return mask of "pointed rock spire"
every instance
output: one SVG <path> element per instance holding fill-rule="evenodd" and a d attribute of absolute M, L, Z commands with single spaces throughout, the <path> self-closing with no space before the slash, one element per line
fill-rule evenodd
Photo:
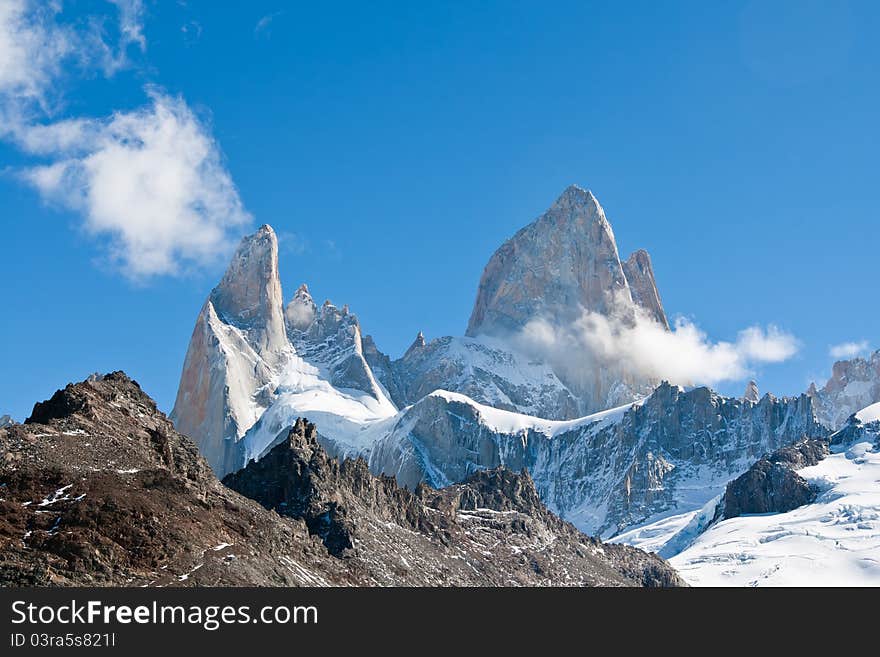
<path fill-rule="evenodd" d="M 743 399 L 748 402 L 757 403 L 760 401 L 760 392 L 756 381 L 752 380 L 747 384 L 744 392 Z"/>
<path fill-rule="evenodd" d="M 579 315 L 581 309 L 609 314 L 618 294 L 622 293 L 625 300 L 631 300 L 613 232 L 601 206 L 593 194 L 575 185 L 568 187 L 543 215 L 520 231 L 500 247 L 490 259 L 483 273 L 467 331 L 468 337 L 481 334 L 502 335 L 519 330 L 529 321 L 538 317 L 554 322 L 569 322 Z"/>
<path fill-rule="evenodd" d="M 285 316 L 288 325 L 291 329 L 303 331 L 308 329 L 314 321 L 317 311 L 317 307 L 312 297 L 306 284 L 304 282 L 297 290 L 293 297 L 285 309 Z"/>
<path fill-rule="evenodd" d="M 648 315 L 663 326 L 668 329 L 669 325 L 660 297 L 656 283 L 650 255 L 643 249 L 633 253 L 628 260 L 622 263 L 625 276 L 634 302 L 648 313 Z"/>
<path fill-rule="evenodd" d="M 197 441 L 200 450 L 217 474 L 224 474 L 238 465 L 237 442 L 256 421 L 261 411 L 253 396 L 272 380 L 276 371 L 285 363 L 291 351 L 284 320 L 282 294 L 278 270 L 278 248 L 276 235 L 270 226 L 264 225 L 254 234 L 243 238 L 218 286 L 213 289 L 198 316 L 187 351 L 177 395 L 171 418 L 178 430 Z"/>
<path fill-rule="evenodd" d="M 274 230 L 268 225 L 264 225 L 254 234 L 243 238 L 221 282 L 212 292 L 209 299 L 219 317 L 232 325 L 249 331 L 249 337 L 259 352 L 264 353 L 285 351 L 287 344 L 283 315 L 283 301 L 278 268 L 278 243 Z"/>
<path fill-rule="evenodd" d="M 420 350 L 426 346 L 426 341 L 423 332 L 419 331 L 415 339 L 405 353 L 403 357 L 405 359 L 413 355 L 416 351 Z"/>

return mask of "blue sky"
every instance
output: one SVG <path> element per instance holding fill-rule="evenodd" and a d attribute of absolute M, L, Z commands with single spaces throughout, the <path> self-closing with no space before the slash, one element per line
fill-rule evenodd
<path fill-rule="evenodd" d="M 204 297 L 221 276 L 229 243 L 262 223 L 271 223 L 281 237 L 281 276 L 287 298 L 305 280 L 316 297 L 349 304 L 382 349 L 398 357 L 420 329 L 430 337 L 464 333 L 482 267 L 498 245 L 546 209 L 569 183 L 578 183 L 598 195 L 624 254 L 642 246 L 650 251 L 667 312 L 687 316 L 714 340 L 733 340 L 746 326 L 774 324 L 797 337 L 801 350 L 785 363 L 763 365 L 755 372 L 762 390 L 794 394 L 830 372 L 830 346 L 851 341 L 879 346 L 880 313 L 870 301 L 875 265 L 880 42 L 880 5 L 873 2 L 561 2 L 405 3 L 161 2 L 67 0 L 60 14 L 46 12 L 0 32 L 0 49 L 33 33 L 58 37 L 57 61 L 25 57 L 14 71 L 1 63 L 0 200 L 3 240 L 0 411 L 22 419 L 57 387 L 95 371 L 125 369 L 169 412 L 191 330 Z M 163 172 L 203 147 L 207 154 L 175 202 L 125 193 L 126 154 L 115 149 L 133 131 L 165 128 L 169 116 L 174 128 L 155 157 L 133 165 Z M 200 207 L 222 217 L 219 233 L 205 238 Z M 100 182 L 109 199 L 82 196 L 84 182 Z M 177 234 L 163 232 L 179 211 L 189 224 Z M 60 124 L 71 142 L 33 127 Z M 741 393 L 743 381 L 719 384 L 723 392 Z M 112 239 L 125 223 L 126 242 Z"/>

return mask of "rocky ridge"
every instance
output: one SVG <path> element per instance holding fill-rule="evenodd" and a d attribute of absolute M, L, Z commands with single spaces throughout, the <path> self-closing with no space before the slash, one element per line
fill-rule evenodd
<path fill-rule="evenodd" d="M 821 389 L 812 383 L 807 393 L 814 401 L 818 418 L 826 426 L 835 431 L 843 427 L 852 415 L 862 409 L 880 401 L 880 351 L 876 351 L 867 358 L 857 358 L 836 362 L 833 367 L 831 376 Z"/>
<path fill-rule="evenodd" d="M 234 477 L 241 483 L 260 473 L 242 488 L 267 503 L 266 495 L 281 490 L 300 506 L 275 504 L 281 515 L 221 484 L 194 444 L 178 432 L 136 383 L 120 372 L 70 385 L 36 406 L 25 424 L 0 428 L 0 584 L 7 586 L 85 585 L 156 586 L 255 586 L 516 584 L 673 585 L 681 582 L 663 561 L 631 548 L 620 550 L 598 544 L 552 516 L 541 505 L 526 476 L 500 471 L 483 475 L 455 491 L 422 491 L 420 498 L 387 479 L 372 477 L 362 460 L 340 464 L 317 446 L 314 427 L 299 422 L 287 446 Z M 417 517 L 433 523 L 431 531 L 419 534 Z M 279 459 L 283 467 L 267 479 L 271 464 Z M 292 483 L 288 488 L 272 489 L 268 481 Z M 492 559 L 478 551 L 479 546 L 493 550 Z"/>
<path fill-rule="evenodd" d="M 329 456 L 319 443 L 315 426 L 299 418 L 285 440 L 273 448 L 263 458 L 224 478 L 223 483 L 282 515 L 304 520 L 312 534 L 319 537 L 332 555 L 361 564 L 380 584 L 419 583 L 455 585 L 481 584 L 496 586 L 532 584 L 555 585 L 624 585 L 669 586 L 679 584 L 677 577 L 657 558 L 628 547 L 605 545 L 584 535 L 546 510 L 527 472 L 515 473 L 503 467 L 476 472 L 463 482 L 438 491 L 422 484 L 413 491 L 400 486 L 393 477 L 371 475 L 367 462 L 360 458 L 340 461 Z"/>
<path fill-rule="evenodd" d="M 645 401 L 571 422 L 549 422 L 484 407 L 459 394 L 435 392 L 407 410 L 387 436 L 377 441 L 367 454 L 372 470 L 393 475 L 410 488 L 423 481 L 438 487 L 462 480 L 479 469 L 505 466 L 514 470 L 529 469 L 541 497 L 550 509 L 585 532 L 609 537 L 661 514 L 696 509 L 724 491 L 726 483 L 744 472 L 762 455 L 806 437 L 825 437 L 828 431 L 815 421 L 809 397 L 779 399 L 767 394 L 757 404 L 723 397 L 703 388 L 687 390 L 664 383 Z"/>

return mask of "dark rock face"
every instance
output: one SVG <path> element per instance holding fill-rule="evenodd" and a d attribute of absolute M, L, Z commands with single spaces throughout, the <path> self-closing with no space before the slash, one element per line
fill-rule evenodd
<path fill-rule="evenodd" d="M 412 491 L 400 487 L 392 476 L 372 476 L 364 459 L 347 459 L 341 462 L 328 456 L 318 442 L 315 426 L 299 419 L 285 441 L 274 447 L 260 460 L 225 478 L 223 483 L 280 514 L 303 520 L 313 535 L 319 536 L 332 556 L 367 569 L 379 584 L 576 585 L 620 585 L 675 586 L 682 582 L 663 560 L 626 546 L 606 545 L 581 533 L 546 509 L 528 473 L 517 474 L 503 467 L 476 472 L 463 482 L 437 491 L 423 484 Z"/>
<path fill-rule="evenodd" d="M 815 501 L 817 491 L 794 470 L 815 465 L 829 454 L 828 442 L 823 440 L 812 440 L 808 439 L 782 448 L 758 461 L 746 472 L 728 485 L 716 517 L 728 519 L 747 514 L 783 513 Z"/>
<path fill-rule="evenodd" d="M 372 476 L 363 461 L 337 462 L 316 445 L 314 428 L 301 421 L 289 439 L 259 463 L 233 476 L 242 489 L 260 500 L 263 505 L 221 485 L 190 439 L 178 433 L 136 382 L 119 372 L 71 385 L 37 406 L 26 424 L 0 427 L 0 586 L 299 586 L 583 584 L 610 585 L 679 585 L 676 573 L 662 560 L 633 549 L 606 546 L 581 535 L 541 507 L 532 515 L 488 510 L 482 506 L 491 503 L 526 509 L 538 499 L 531 483 L 503 477 L 451 491 L 406 491 L 389 478 Z M 453 500 L 462 495 L 470 512 L 457 519 Z M 479 552 L 494 549 L 491 558 Z"/>
<path fill-rule="evenodd" d="M 727 483 L 744 472 L 762 455 L 806 437 L 822 438 L 829 432 L 815 421 L 809 397 L 778 399 L 766 394 L 758 404 L 720 396 L 705 388 L 683 389 L 664 383 L 645 401 L 626 410 L 617 420 L 578 426 L 549 437 L 537 429 L 507 433 L 488 426 L 477 407 L 464 401 L 432 394 L 408 409 L 398 431 L 374 445 L 369 456 L 372 471 L 394 474 L 399 483 L 414 488 L 419 481 L 438 486 L 465 480 L 475 469 L 505 466 L 514 471 L 528 469 L 547 507 L 587 533 L 610 537 L 653 516 L 679 508 L 683 499 L 693 498 L 694 490 L 705 490 L 703 504 L 723 492 Z"/>
<path fill-rule="evenodd" d="M 86 585 L 91 586 L 238 586 L 357 585 L 365 582 L 328 558 L 325 547 L 311 536 L 303 523 L 284 519 L 221 485 L 191 440 L 179 434 L 136 383 L 120 372 L 68 386 L 37 407 L 27 423 L 0 429 L 0 586 Z"/>

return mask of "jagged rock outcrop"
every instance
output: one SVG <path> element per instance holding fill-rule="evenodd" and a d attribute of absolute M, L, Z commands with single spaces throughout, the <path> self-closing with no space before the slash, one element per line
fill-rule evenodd
<path fill-rule="evenodd" d="M 760 459 L 743 474 L 728 484 L 716 514 L 716 520 L 733 518 L 747 514 L 783 513 L 810 503 L 816 498 L 818 490 L 797 473 L 798 469 L 815 465 L 829 454 L 829 443 L 825 440 L 807 439 L 782 448 Z"/>
<path fill-rule="evenodd" d="M 316 317 L 318 309 L 310 293 L 307 285 L 304 282 L 297 290 L 293 297 L 285 309 L 285 317 L 288 326 L 291 330 L 300 331 L 305 331 L 309 329 Z"/>
<path fill-rule="evenodd" d="M 759 389 L 757 383 L 752 379 L 747 385 L 744 392 L 743 397 L 744 400 L 753 403 L 758 403 L 761 397 Z"/>
<path fill-rule="evenodd" d="M 462 480 L 475 471 L 504 465 L 514 470 L 528 468 L 546 505 L 583 531 L 608 537 L 665 512 L 694 510 L 721 493 L 728 482 L 749 468 L 761 455 L 806 437 L 824 437 L 828 432 L 815 421 L 809 397 L 777 399 L 767 394 L 758 404 L 722 397 L 703 387 L 687 391 L 664 383 L 645 402 L 571 422 L 550 422 L 480 406 L 462 395 L 440 392 L 429 395 L 404 413 L 391 431 L 371 448 L 368 455 L 372 471 L 390 474 L 411 487 L 422 481 L 438 487 Z"/>
<path fill-rule="evenodd" d="M 379 349 L 371 335 L 365 335 L 362 339 L 362 350 L 364 357 L 376 380 L 385 390 L 388 396 L 399 408 L 405 406 L 407 396 L 404 390 L 406 383 L 400 379 L 396 368 L 391 358 Z"/>
<path fill-rule="evenodd" d="M 311 536 L 303 522 L 284 519 L 221 485 L 193 443 L 179 433 L 138 385 L 120 371 L 67 386 L 45 402 L 37 404 L 26 423 L 0 429 L 0 586 L 238 586 L 359 585 L 366 581 L 329 558 L 321 542 Z"/>
<path fill-rule="evenodd" d="M 378 400 L 384 397 L 384 392 L 380 388 L 364 356 L 360 326 L 356 316 L 350 312 L 348 305 L 340 309 L 327 300 L 312 316 L 311 322 L 303 329 L 291 328 L 290 338 L 297 355 L 304 360 L 325 370 L 329 384 L 338 388 L 360 390 Z M 295 304 L 302 308 L 306 306 L 295 296 L 288 309 Z M 301 310 L 295 313 L 302 315 Z"/>
<path fill-rule="evenodd" d="M 290 355 L 291 349 L 286 333 L 282 295 L 277 265 L 277 238 L 270 226 L 262 226 L 257 233 L 242 240 L 221 282 L 210 294 L 197 319 L 185 360 L 177 396 L 171 418 L 180 431 L 195 438 L 203 455 L 217 472 L 226 472 L 240 461 L 238 441 L 257 420 L 270 403 L 272 391 L 280 370 Z"/>
<path fill-rule="evenodd" d="M 558 378 L 550 365 L 515 351 L 501 340 L 490 338 L 465 338 L 442 337 L 425 342 L 423 336 L 414 342 L 402 358 L 388 365 L 380 364 L 381 372 L 390 372 L 390 378 L 382 380 L 387 389 L 395 394 L 394 400 L 399 408 L 415 403 L 436 390 L 448 390 L 464 394 L 481 403 L 503 409 L 551 419 L 567 419 L 582 416 L 587 413 L 580 399 Z"/>
<path fill-rule="evenodd" d="M 632 254 L 626 261 L 622 262 L 624 274 L 628 283 L 633 300 L 638 306 L 647 311 L 650 317 L 668 329 L 669 325 L 660 297 L 654 274 L 652 263 L 647 251 L 640 249 Z"/>
<path fill-rule="evenodd" d="M 844 447 L 860 442 L 868 442 L 880 447 L 880 403 L 875 403 L 850 416 L 845 425 L 838 431 L 831 435 L 829 442 L 836 447 Z"/>
<path fill-rule="evenodd" d="M 285 449 L 294 450 L 279 461 L 270 456 L 257 469 L 265 475 L 274 461 L 283 466 L 270 477 L 260 476 L 264 488 L 242 486 L 257 497 L 266 490 L 283 490 L 290 505 L 276 504 L 281 515 L 221 484 L 189 438 L 179 434 L 137 383 L 118 372 L 69 385 L 38 405 L 25 424 L 0 428 L 0 586 L 241 586 L 502 585 L 677 585 L 681 582 L 664 561 L 631 548 L 621 551 L 583 536 L 538 505 L 534 489 L 511 473 L 503 475 L 496 492 L 494 479 L 472 486 L 474 494 L 425 490 L 425 501 L 389 480 L 372 477 L 363 461 L 340 464 L 316 445 L 314 428 L 300 423 Z M 418 532 L 419 517 L 437 531 Z M 254 467 L 233 478 L 243 483 Z M 478 506 L 452 503 L 461 496 Z"/>
<path fill-rule="evenodd" d="M 821 389 L 812 383 L 807 393 L 814 400 L 818 419 L 828 427 L 834 430 L 842 428 L 853 414 L 866 407 L 880 401 L 880 351 L 876 351 L 868 358 L 858 358 L 834 363 L 831 377 Z"/>
<path fill-rule="evenodd" d="M 439 491 L 423 485 L 413 491 L 400 487 L 393 477 L 372 476 L 364 459 L 334 460 L 319 444 L 315 426 L 299 418 L 285 440 L 258 461 L 224 479 L 225 484 L 282 515 L 304 520 L 311 533 L 321 539 L 331 554 L 364 570 L 383 584 L 485 584 L 618 585 L 679 586 L 678 577 L 658 558 L 624 546 L 602 545 L 551 514 L 541 502 L 530 476 L 502 468 L 478 472 L 462 483 Z"/>

